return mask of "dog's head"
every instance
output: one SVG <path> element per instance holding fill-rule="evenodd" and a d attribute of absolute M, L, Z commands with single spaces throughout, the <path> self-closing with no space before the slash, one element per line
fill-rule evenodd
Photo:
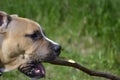
<path fill-rule="evenodd" d="M 0 58 L 2 65 L 5 68 L 10 69 L 10 70 L 15 68 L 19 66 L 19 65 L 26 64 L 24 65 L 22 66 L 26 67 L 24 66 L 27 64 L 30 64 L 29 70 L 30 68 L 31 70 L 27 72 L 29 72 L 33 71 L 30 76 L 33 77 L 35 76 L 40 77 L 42 74 L 44 77 L 44 73 L 45 71 L 43 67 L 40 63 L 44 61 L 49 61 L 53 60 L 59 55 L 61 50 L 61 46 L 57 43 L 56 43 L 51 40 L 47 38 L 43 30 L 39 24 L 29 19 L 23 18 L 17 16 L 11 15 L 9 15 L 4 12 L 0 12 L 0 56 L 1 56 Z M 29 76 L 30 73 L 26 74 Z M 21 71 L 23 68 L 20 68 Z M 34 70 L 32 70 L 33 67 Z M 24 74 L 24 71 L 23 72 Z"/>

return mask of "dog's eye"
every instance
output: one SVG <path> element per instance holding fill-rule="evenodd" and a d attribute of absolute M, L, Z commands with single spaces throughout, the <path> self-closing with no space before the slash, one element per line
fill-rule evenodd
<path fill-rule="evenodd" d="M 32 34 L 27 34 L 24 36 L 28 37 L 32 38 L 31 39 L 35 41 L 41 39 L 42 39 L 43 36 L 41 35 L 39 31 L 34 31 L 34 33 Z"/>

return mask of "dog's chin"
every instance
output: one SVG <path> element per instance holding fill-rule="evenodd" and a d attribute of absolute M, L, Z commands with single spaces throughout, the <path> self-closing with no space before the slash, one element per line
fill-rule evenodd
<path fill-rule="evenodd" d="M 39 62 L 35 63 L 37 62 L 33 62 L 29 63 L 23 64 L 19 66 L 18 70 L 27 76 L 31 78 L 36 78 L 37 79 L 45 77 L 45 69 L 43 65 L 41 64 L 43 63 L 37 63 Z"/>

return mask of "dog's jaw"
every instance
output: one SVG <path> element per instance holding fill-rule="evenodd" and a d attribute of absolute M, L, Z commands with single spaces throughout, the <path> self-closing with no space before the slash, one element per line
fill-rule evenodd
<path fill-rule="evenodd" d="M 30 62 L 30 63 L 23 64 L 19 66 L 18 70 L 27 76 L 31 78 L 33 78 L 36 79 L 34 78 L 39 79 L 45 77 L 45 72 L 46 74 L 44 67 L 41 63 Z"/>

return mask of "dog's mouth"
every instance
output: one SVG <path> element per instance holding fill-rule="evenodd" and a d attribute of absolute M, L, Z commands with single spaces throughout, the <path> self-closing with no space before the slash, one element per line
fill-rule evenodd
<path fill-rule="evenodd" d="M 46 74 L 45 68 L 44 67 L 42 63 L 41 62 L 41 61 L 44 62 L 48 62 L 48 63 L 54 60 L 56 57 L 55 55 L 47 57 L 43 60 L 40 60 L 31 59 L 34 60 L 20 65 L 18 68 L 18 70 L 27 76 L 31 78 L 38 78 L 36 79 L 44 78 Z"/>
<path fill-rule="evenodd" d="M 46 74 L 44 66 L 40 63 L 30 62 L 32 63 L 28 63 L 20 65 L 18 69 L 19 71 L 31 78 L 41 78 L 45 77 L 45 72 Z"/>
<path fill-rule="evenodd" d="M 18 68 L 18 70 L 27 76 L 31 78 L 35 78 L 39 79 L 45 77 L 46 73 L 45 69 L 41 62 L 41 61 L 44 62 L 49 62 L 47 63 L 54 61 L 54 60 L 56 57 L 56 55 L 52 55 L 50 56 L 45 58 L 44 60 L 32 59 L 33 61 L 28 62 L 20 65 Z"/>

